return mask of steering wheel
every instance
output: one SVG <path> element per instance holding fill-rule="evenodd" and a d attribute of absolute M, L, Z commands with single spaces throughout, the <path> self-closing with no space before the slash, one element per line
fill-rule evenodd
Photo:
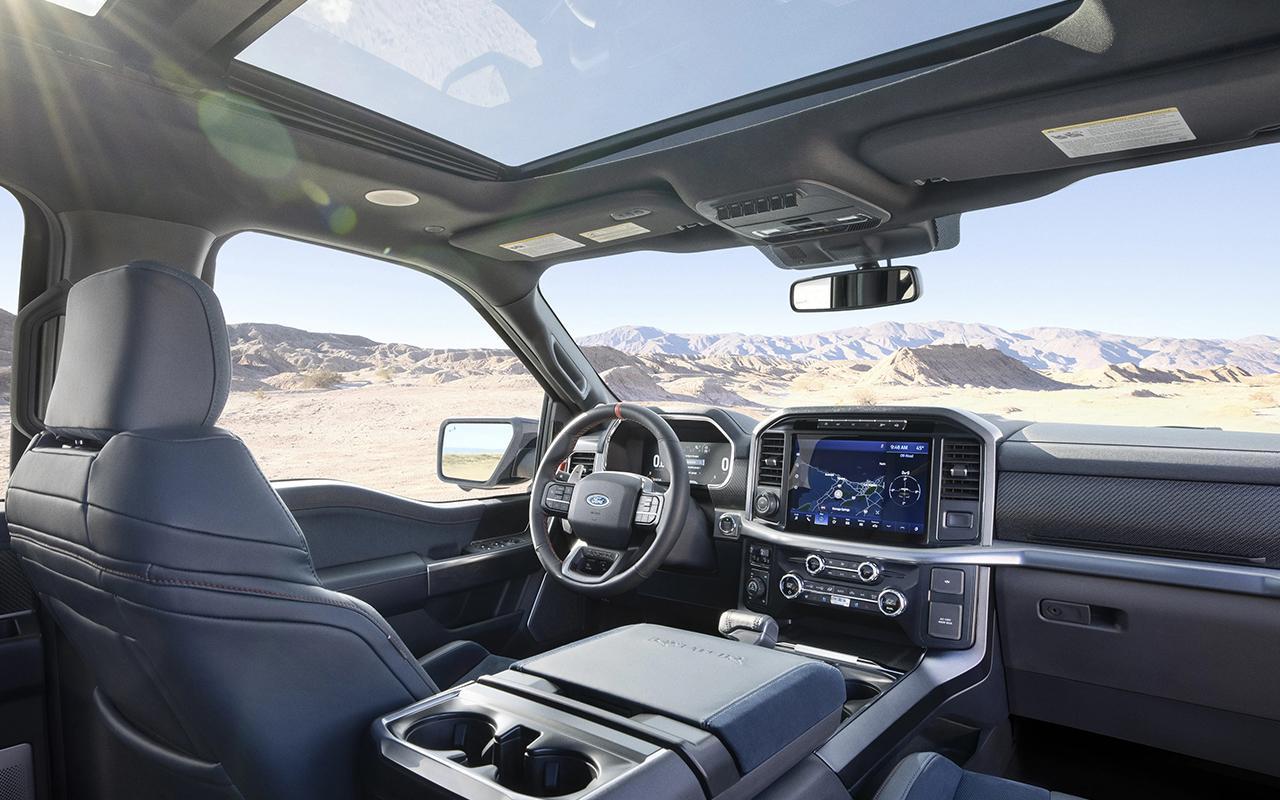
<path fill-rule="evenodd" d="M 530 504 L 530 531 L 535 550 L 547 574 L 575 592 L 597 597 L 617 595 L 639 586 L 663 563 L 681 534 L 690 500 L 688 472 L 678 437 L 664 418 L 644 406 L 621 402 L 613 406 L 601 405 L 571 419 L 550 445 L 535 473 Z M 563 479 L 558 473 L 560 464 L 567 459 L 579 438 L 589 430 L 615 419 L 639 424 L 656 438 L 661 459 L 668 467 L 670 482 L 665 490 L 643 475 L 609 470 Z M 552 518 L 565 519 L 575 540 L 563 562 L 553 550 L 549 534 Z"/>

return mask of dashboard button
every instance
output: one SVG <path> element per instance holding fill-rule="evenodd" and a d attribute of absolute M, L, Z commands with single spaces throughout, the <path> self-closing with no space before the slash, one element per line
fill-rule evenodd
<path fill-rule="evenodd" d="M 961 638 L 961 622 L 963 610 L 962 605 L 951 603 L 930 602 L 929 608 L 928 634 L 932 637 L 956 641 Z"/>
<path fill-rule="evenodd" d="M 957 595 L 962 595 L 964 590 L 964 574 L 962 570 L 945 568 L 933 568 L 931 574 L 931 590 L 935 593 Z"/>
<path fill-rule="evenodd" d="M 772 492 L 761 490 L 756 493 L 753 502 L 753 508 L 758 515 L 765 517 L 771 517 L 778 511 L 779 503 L 777 496 Z"/>
<path fill-rule="evenodd" d="M 878 580 L 881 575 L 881 568 L 876 563 L 869 561 L 864 561 L 859 564 L 857 568 L 857 577 L 862 581 L 866 583 L 872 583 Z"/>
<path fill-rule="evenodd" d="M 793 573 L 788 573 L 781 578 L 779 582 L 779 589 L 783 596 L 788 599 L 794 599 L 800 596 L 804 589 L 804 585 L 797 575 Z"/>
<path fill-rule="evenodd" d="M 907 603 L 905 596 L 897 590 L 891 589 L 885 589 L 878 594 L 877 601 L 877 605 L 879 609 L 885 616 L 892 617 L 898 616 L 905 610 Z"/>
<path fill-rule="evenodd" d="M 948 528 L 967 529 L 972 529 L 974 525 L 974 514 L 970 512 L 959 512 L 947 511 L 944 516 L 944 526 Z"/>

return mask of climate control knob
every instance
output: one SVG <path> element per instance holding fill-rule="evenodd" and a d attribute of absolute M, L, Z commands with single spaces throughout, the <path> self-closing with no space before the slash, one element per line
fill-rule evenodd
<path fill-rule="evenodd" d="M 826 567 L 825 563 L 821 557 L 815 554 L 809 554 L 806 558 L 804 563 L 807 572 L 812 575 L 817 575 L 823 571 Z"/>
<path fill-rule="evenodd" d="M 756 514 L 763 517 L 771 517 L 778 511 L 779 505 L 779 501 L 777 495 L 772 492 L 765 490 L 756 491 L 753 501 L 753 508 Z"/>
<path fill-rule="evenodd" d="M 857 575 L 860 580 L 865 583 L 872 583 L 879 579 L 881 575 L 881 569 L 878 564 L 870 561 L 863 561 L 857 567 Z"/>
<path fill-rule="evenodd" d="M 784 598 L 791 600 L 800 596 L 803 591 L 803 584 L 799 576 L 794 573 L 788 573 L 779 580 L 779 590 Z"/>
<path fill-rule="evenodd" d="M 885 589 L 878 594 L 877 605 L 882 614 L 888 617 L 895 617 L 903 613 L 907 605 L 907 601 L 904 595 L 900 592 L 894 589 Z"/>

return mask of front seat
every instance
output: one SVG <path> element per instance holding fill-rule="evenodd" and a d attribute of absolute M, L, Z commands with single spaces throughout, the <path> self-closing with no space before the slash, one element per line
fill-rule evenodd
<path fill-rule="evenodd" d="M 437 692 L 442 687 L 509 664 L 473 643 L 454 643 L 418 661 L 370 605 L 323 587 L 315 573 L 304 535 L 239 438 L 215 426 L 230 391 L 230 354 L 221 305 L 207 284 L 185 273 L 151 262 L 137 262 L 82 279 L 70 293 L 59 366 L 44 421 L 44 432 L 35 437 L 13 472 L 7 495 L 8 528 L 15 547 L 44 605 L 88 666 L 97 685 L 94 700 L 102 724 L 114 735 L 110 753 L 120 754 L 113 780 L 119 796 L 203 798 L 356 798 L 358 757 L 372 719 Z M 116 757 L 90 756 L 110 768 Z"/>
<path fill-rule="evenodd" d="M 1073 796 L 1046 790 L 1010 780 L 965 770 L 938 753 L 922 752 L 908 756 L 898 763 L 877 792 L 873 800 L 1081 800 Z"/>

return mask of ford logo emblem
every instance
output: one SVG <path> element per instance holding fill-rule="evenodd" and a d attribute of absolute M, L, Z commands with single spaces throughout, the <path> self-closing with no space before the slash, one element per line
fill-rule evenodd
<path fill-rule="evenodd" d="M 588 505 L 595 507 L 602 508 L 610 504 L 610 500 L 606 495 L 597 493 L 588 495 L 585 499 Z"/>

